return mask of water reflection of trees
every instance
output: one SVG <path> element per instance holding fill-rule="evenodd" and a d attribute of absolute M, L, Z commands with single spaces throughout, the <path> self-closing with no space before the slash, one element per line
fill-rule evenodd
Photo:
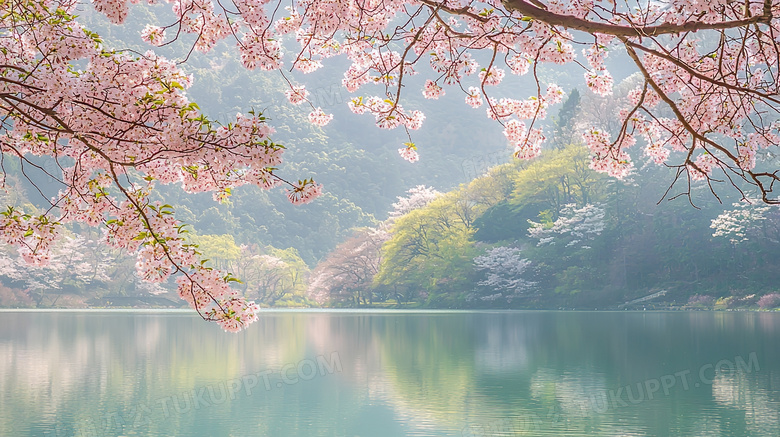
<path fill-rule="evenodd" d="M 385 433 L 373 435 L 454 433 L 466 430 L 504 429 L 507 435 L 561 435 L 566 432 L 596 435 L 780 435 L 780 361 L 774 347 L 780 335 L 780 317 L 766 313 L 647 313 L 411 313 L 267 312 L 251 331 L 230 336 L 190 315 L 35 313 L 2 313 L 0 325 L 0 430 L 17 429 L 23 434 L 50 432 L 57 423 L 74 433 L 113 412 L 126 411 L 141 402 L 151 406 L 155 415 L 137 433 L 148 435 L 182 435 L 216 429 L 238 435 L 259 435 L 283 428 L 291 435 L 335 435 L 346 429 L 350 435 L 366 435 L 365 415 L 390 417 Z M 293 385 L 263 389 L 209 408 L 163 417 L 155 401 L 264 370 L 279 371 L 285 364 L 337 351 L 343 372 Z M 693 376 L 704 365 L 756 352 L 761 369 L 747 374 L 716 374 L 711 385 L 683 390 L 679 384 L 667 395 L 623 406 L 605 408 L 594 395 L 688 369 Z"/>
<path fill-rule="evenodd" d="M 713 379 L 712 390 L 713 399 L 720 405 L 744 415 L 744 421 L 747 435 L 780 435 L 780 404 L 776 390 L 773 394 L 767 380 L 758 378 L 753 375 L 736 372 L 719 374 Z"/>

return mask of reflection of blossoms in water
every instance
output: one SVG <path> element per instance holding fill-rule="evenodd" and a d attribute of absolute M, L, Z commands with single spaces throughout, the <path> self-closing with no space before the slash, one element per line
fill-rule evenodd
<path fill-rule="evenodd" d="M 529 359 L 527 347 L 527 335 L 525 331 L 517 329 L 507 330 L 498 322 L 485 327 L 485 334 L 475 353 L 475 364 L 478 369 L 486 373 L 497 374 L 517 372 L 527 368 Z"/>
<path fill-rule="evenodd" d="M 595 374 L 586 373 L 581 371 L 575 372 L 566 371 L 561 374 L 554 370 L 542 368 L 535 372 L 531 380 L 530 392 L 533 398 L 543 402 L 554 401 L 554 405 L 560 408 L 565 420 L 590 420 L 608 408 L 607 399 L 601 399 L 601 394 L 607 393 L 606 385 L 603 378 Z"/>
<path fill-rule="evenodd" d="M 717 416 L 713 415 L 714 416 L 706 416 L 696 421 L 691 428 L 691 437 L 714 437 L 724 435 Z"/>
<path fill-rule="evenodd" d="M 744 411 L 747 435 L 780 435 L 780 408 L 777 402 L 770 399 L 767 387 L 759 381 L 742 372 L 735 373 L 719 373 L 714 377 L 712 385 L 713 397 L 718 404 Z"/>

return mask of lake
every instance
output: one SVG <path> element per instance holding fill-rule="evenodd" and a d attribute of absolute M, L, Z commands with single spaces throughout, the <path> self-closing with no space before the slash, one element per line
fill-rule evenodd
<path fill-rule="evenodd" d="M 780 436 L 780 313 L 755 312 L 464 312 L 263 311 L 258 322 L 241 334 L 229 334 L 187 312 L 95 311 L 0 311 L 0 436 L 477 436 L 510 435 L 553 436 Z"/>

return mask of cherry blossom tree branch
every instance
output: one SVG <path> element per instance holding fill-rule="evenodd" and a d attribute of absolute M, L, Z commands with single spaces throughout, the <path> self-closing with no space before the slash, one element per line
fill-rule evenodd
<path fill-rule="evenodd" d="M 524 16 L 544 23 L 551 26 L 558 26 L 590 33 L 595 33 L 620 37 L 648 37 L 672 34 L 677 34 L 707 30 L 723 30 L 743 27 L 755 24 L 770 24 L 773 17 L 771 0 L 763 0 L 763 14 L 736 20 L 732 20 L 709 23 L 693 20 L 687 21 L 681 24 L 640 25 L 636 24 L 620 25 L 609 23 L 593 21 L 574 16 L 550 12 L 541 2 L 521 0 L 502 0 L 503 4 L 510 10 L 516 11 Z M 619 15 L 622 19 L 626 16 Z"/>

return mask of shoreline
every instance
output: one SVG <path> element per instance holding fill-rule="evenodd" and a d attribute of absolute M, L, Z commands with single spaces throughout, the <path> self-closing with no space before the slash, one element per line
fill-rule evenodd
<path fill-rule="evenodd" d="M 765 313 L 780 312 L 780 308 L 776 309 L 743 308 L 723 309 L 681 308 L 672 309 L 668 308 L 662 309 L 448 309 L 444 308 L 440 309 L 434 308 L 425 309 L 359 308 L 261 308 L 260 314 L 265 313 L 325 313 L 329 312 L 338 313 L 379 313 L 383 314 L 402 313 L 521 313 L 550 312 L 576 312 L 607 313 L 645 313 L 649 312 L 658 313 L 699 312 L 746 312 Z M 59 313 L 123 313 L 176 314 L 189 314 L 198 315 L 193 310 L 186 308 L 0 308 L 0 313 L 40 313 L 44 312 Z"/>

